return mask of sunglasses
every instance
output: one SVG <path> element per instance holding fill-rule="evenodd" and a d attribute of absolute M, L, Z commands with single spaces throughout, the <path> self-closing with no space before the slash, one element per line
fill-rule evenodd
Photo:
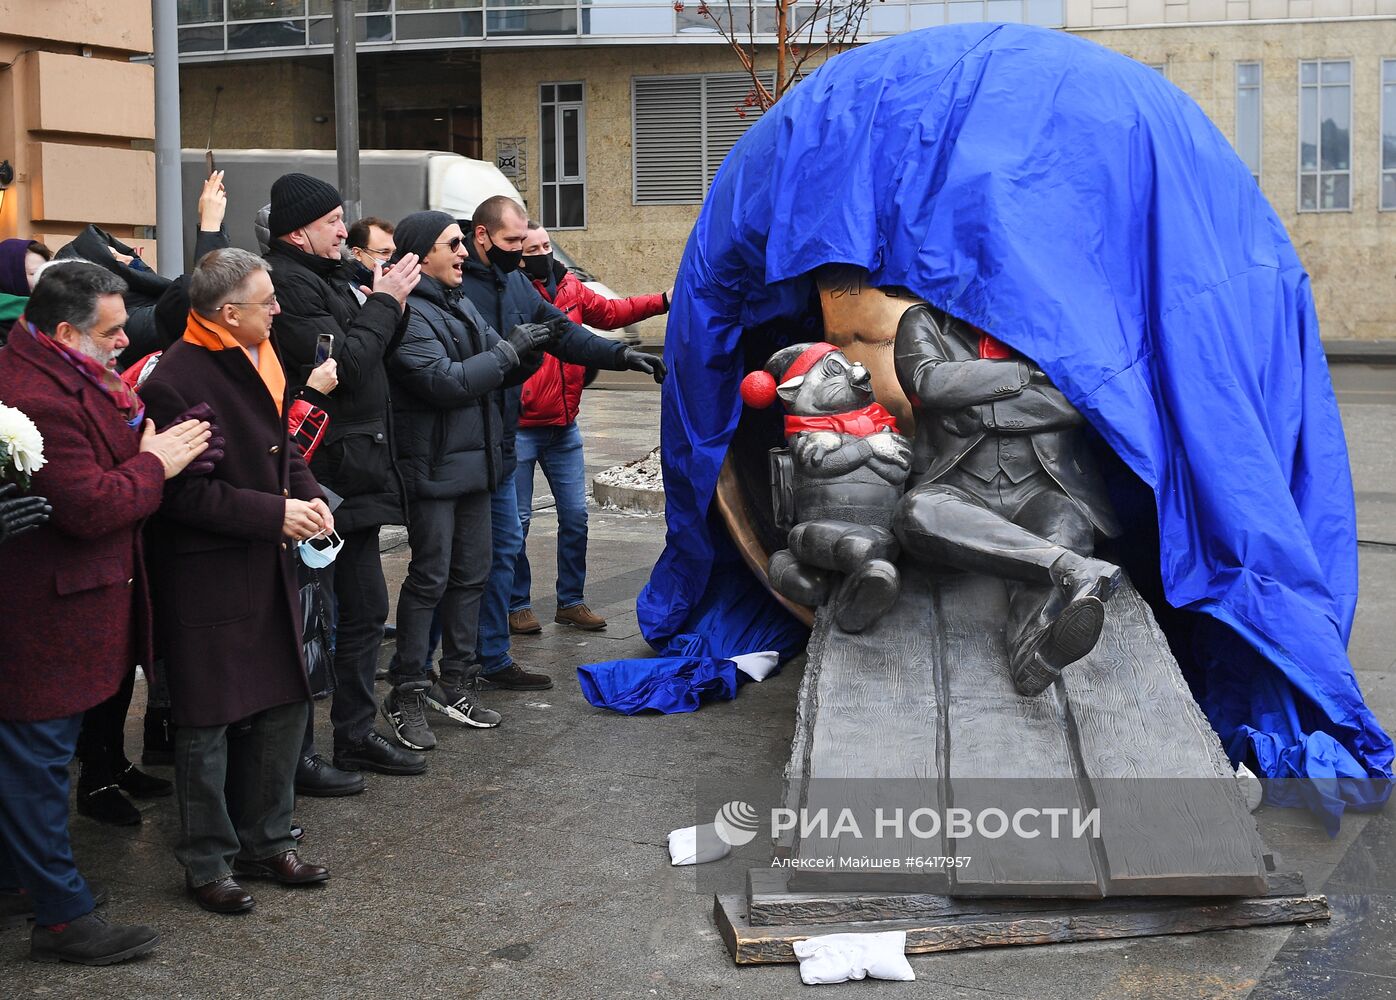
<path fill-rule="evenodd" d="M 434 243 L 433 246 L 448 246 L 452 252 L 456 252 L 464 242 L 464 237 L 458 236 L 449 240 L 449 241 Z"/>

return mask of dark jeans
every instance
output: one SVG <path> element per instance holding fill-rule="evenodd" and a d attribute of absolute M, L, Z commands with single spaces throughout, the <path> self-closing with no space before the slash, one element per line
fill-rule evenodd
<path fill-rule="evenodd" d="M 439 604 L 441 611 L 443 654 L 439 667 L 443 683 L 460 683 L 475 663 L 480 606 L 490 568 L 491 554 L 490 493 L 476 492 L 451 500 L 420 499 L 408 501 L 408 537 L 412 555 L 397 606 L 397 649 L 389 674 L 394 685 L 424 680 L 432 618 Z"/>
<path fill-rule="evenodd" d="M 335 686 L 331 702 L 331 716 L 336 750 L 362 743 L 372 729 L 377 706 L 374 690 L 374 677 L 388 611 L 388 597 L 379 550 L 379 527 L 370 527 L 344 535 L 344 545 L 334 563 L 320 572 L 322 588 L 334 597 L 330 603 L 336 620 L 333 635 Z M 301 751 L 304 756 L 315 753 L 313 738 L 314 709 L 311 703 Z"/>
<path fill-rule="evenodd" d="M 518 556 L 524 545 L 524 534 L 518 510 L 518 500 L 513 477 L 500 484 L 491 496 L 492 538 L 492 554 L 489 580 L 479 617 L 478 653 L 482 674 L 487 676 L 507 669 L 513 665 L 510 649 L 510 634 L 508 620 L 509 602 Z"/>
<path fill-rule="evenodd" d="M 180 726 L 175 735 L 176 787 L 181 819 L 181 833 L 175 852 L 192 887 L 207 884 L 229 875 L 234 858 L 262 860 L 295 848 L 291 833 L 297 753 L 305 725 L 306 701 L 267 709 L 237 724 L 207 727 Z"/>
<path fill-rule="evenodd" d="M 93 897 L 74 864 L 69 839 L 69 769 L 82 721 L 80 714 L 59 719 L 37 722 L 0 722 L 0 889 L 24 888 L 34 904 L 38 925 L 45 926 L 68 922 L 94 909 Z"/>
<path fill-rule="evenodd" d="M 80 785 L 82 789 L 89 791 L 114 783 L 129 763 L 124 753 L 124 728 L 133 695 L 135 672 L 134 665 L 118 689 L 111 697 L 84 713 L 75 752 L 81 764 Z"/>

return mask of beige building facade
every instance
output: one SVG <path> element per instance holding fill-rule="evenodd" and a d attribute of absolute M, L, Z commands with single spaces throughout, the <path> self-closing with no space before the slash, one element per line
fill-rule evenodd
<path fill-rule="evenodd" d="M 757 115 L 741 104 L 745 88 L 734 53 L 683 4 L 642 6 L 640 0 L 549 0 L 524 13 L 510 0 L 368 0 L 360 5 L 361 141 L 365 147 L 446 148 L 493 160 L 514 179 L 527 203 L 571 255 L 623 295 L 668 288 L 720 157 Z M 1014 19 L 1069 31 L 1153 66 L 1196 101 L 1249 164 L 1311 273 L 1326 339 L 1396 340 L 1396 0 L 886 0 L 874 6 L 862 36 L 867 40 L 941 22 Z M 213 146 L 333 146 L 334 125 L 324 0 L 278 0 L 276 20 L 248 13 L 243 0 L 181 0 L 183 126 L 186 146 L 213 137 Z M 643 328 L 652 338 L 662 337 L 662 319 Z"/>
<path fill-rule="evenodd" d="M 152 45 L 151 3 L 147 0 L 0 0 L 0 160 L 7 161 L 14 172 L 0 202 L 0 236 L 39 239 L 55 250 L 89 223 L 96 223 L 127 242 L 143 248 L 147 262 L 155 263 L 155 243 L 144 236 L 155 225 L 154 82 L 152 66 L 132 63 L 132 56 L 150 53 Z"/>

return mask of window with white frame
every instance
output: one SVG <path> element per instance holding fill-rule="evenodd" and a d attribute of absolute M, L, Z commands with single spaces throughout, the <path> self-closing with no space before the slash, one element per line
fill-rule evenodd
<path fill-rule="evenodd" d="M 635 77 L 632 81 L 633 140 L 633 204 L 686 204 L 701 203 L 722 161 L 744 132 L 762 115 L 754 97 L 751 78 L 745 74 L 710 74 L 685 76 Z M 767 73 L 764 86 L 773 86 L 773 76 Z"/>
<path fill-rule="evenodd" d="M 583 82 L 547 83 L 540 85 L 541 222 L 546 229 L 577 229 L 586 227 L 585 186 L 585 115 Z"/>
<path fill-rule="evenodd" d="M 1396 58 L 1382 59 L 1381 130 L 1381 147 L 1380 210 L 1396 210 Z"/>
<path fill-rule="evenodd" d="M 1351 62 L 1347 60 L 1306 60 L 1300 62 L 1299 181 L 1299 212 L 1346 211 L 1351 209 Z"/>
<path fill-rule="evenodd" d="M 1262 67 L 1260 62 L 1238 62 L 1235 67 L 1236 104 L 1235 145 L 1237 152 L 1258 184 L 1261 176 L 1262 140 Z"/>

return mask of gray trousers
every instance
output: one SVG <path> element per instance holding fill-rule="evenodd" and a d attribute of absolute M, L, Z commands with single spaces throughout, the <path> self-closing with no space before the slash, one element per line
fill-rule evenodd
<path fill-rule="evenodd" d="M 294 780 L 309 702 L 297 702 L 264 710 L 237 724 L 206 727 L 179 726 L 175 734 L 175 780 L 182 830 L 175 851 L 191 886 L 200 886 L 230 875 L 233 859 L 262 860 L 295 848 L 291 834 Z"/>
<path fill-rule="evenodd" d="M 1089 557 L 1094 549 L 1094 529 L 1084 508 L 1071 499 L 1044 470 L 1016 484 L 1001 473 L 987 483 L 957 468 L 939 481 L 919 484 L 905 495 L 894 519 L 894 530 L 904 552 L 931 568 L 950 567 L 1003 578 L 1007 583 L 1010 610 L 1006 631 L 1011 663 L 1029 655 L 1035 639 L 1065 607 L 1062 595 L 1051 579 L 1050 566 L 1068 550 Z"/>
<path fill-rule="evenodd" d="M 492 560 L 491 493 L 475 492 L 450 500 L 420 499 L 408 501 L 408 534 L 411 556 L 397 606 L 397 649 L 389 671 L 393 685 L 424 682 L 433 614 L 440 607 L 443 653 L 439 668 L 442 680 L 449 685 L 459 683 L 476 664 L 480 608 Z"/>

